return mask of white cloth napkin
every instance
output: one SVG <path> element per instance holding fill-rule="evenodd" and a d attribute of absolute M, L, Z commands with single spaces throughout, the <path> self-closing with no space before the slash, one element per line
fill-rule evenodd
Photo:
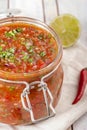
<path fill-rule="evenodd" d="M 63 83 L 61 97 L 59 102 L 56 108 L 56 116 L 49 119 L 41 122 L 37 124 L 33 125 L 21 126 L 13 126 L 7 125 L 0 123 L 0 129 L 3 130 L 37 130 L 65 130 L 81 116 L 87 111 L 87 95 L 86 91 L 83 97 L 79 103 L 75 105 L 72 105 L 72 102 L 76 94 L 78 84 L 79 74 L 81 69 L 85 67 L 87 67 L 87 57 L 86 59 L 87 52 L 87 48 L 79 43 L 76 44 L 76 45 L 70 48 L 64 50 L 63 53 L 63 58 L 62 63 L 64 71 L 64 81 Z"/>

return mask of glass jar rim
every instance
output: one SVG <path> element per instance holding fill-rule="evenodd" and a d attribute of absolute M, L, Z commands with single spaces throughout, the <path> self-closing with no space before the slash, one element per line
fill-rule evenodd
<path fill-rule="evenodd" d="M 57 45 L 58 47 L 58 53 L 54 60 L 47 66 L 39 70 L 34 71 L 26 73 L 27 72 L 21 73 L 23 72 L 19 73 L 8 72 L 6 71 L 0 70 L 0 73 L 3 73 L 7 75 L 12 75 L 10 74 L 14 75 L 18 75 L 22 74 L 26 76 L 27 75 L 32 75 L 36 73 L 40 73 L 48 69 L 49 71 L 49 68 L 53 66 L 56 61 L 59 61 L 59 63 L 62 57 L 62 45 L 60 41 L 59 36 L 57 34 L 50 26 L 43 22 L 39 20 L 33 18 L 21 16 L 11 16 L 13 17 L 4 18 L 0 19 L 0 24 L 4 24 L 10 22 L 25 22 L 33 24 L 43 28 L 51 33 L 55 39 L 57 44 L 59 45 Z"/>

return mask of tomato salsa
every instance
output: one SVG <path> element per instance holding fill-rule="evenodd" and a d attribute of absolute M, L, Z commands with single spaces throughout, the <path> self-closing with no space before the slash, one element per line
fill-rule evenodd
<path fill-rule="evenodd" d="M 12 17 L 12 18 L 7 18 L 5 19 L 6 21 L 2 20 L 1 22 L 0 29 L 0 122 L 13 125 L 25 124 L 29 124 L 32 123 L 30 112 L 25 109 L 22 102 L 21 95 L 24 91 L 26 87 L 26 85 L 22 83 L 27 82 L 30 86 L 30 83 L 37 81 L 41 82 L 42 77 L 46 77 L 43 81 L 47 84 L 47 86 L 53 97 L 53 104 L 51 104 L 55 107 L 59 98 L 60 94 L 61 87 L 63 79 L 63 72 L 62 67 L 60 63 L 60 61 L 62 57 L 62 52 L 61 45 L 58 40 L 57 36 L 54 31 L 47 26 L 42 23 L 38 22 L 37 21 L 37 25 L 33 19 L 32 23 L 29 18 L 16 17 Z M 40 84 L 35 84 L 29 89 L 28 93 L 28 97 L 30 101 L 34 116 L 35 119 L 43 119 L 43 118 L 48 116 L 47 107 L 43 93 L 42 89 L 42 85 L 40 88 Z M 46 96 L 49 107 L 51 101 L 49 96 L 46 90 Z M 26 101 L 26 97 L 25 95 L 24 100 L 27 107 L 28 105 Z M 10 19 L 10 24 L 5 22 L 9 22 L 9 20 Z M 15 18 L 14 22 L 11 20 Z M 51 109 L 50 112 L 52 112 Z"/>
<path fill-rule="evenodd" d="M 33 71 L 41 69 L 49 65 L 55 58 L 58 52 L 56 41 L 52 35 L 51 34 L 51 33 L 41 28 L 34 25 L 20 22 L 16 23 L 6 24 L 2 26 L 0 26 L 0 70 L 4 70 L 5 71 L 19 73 L 23 72 L 27 73 Z"/>

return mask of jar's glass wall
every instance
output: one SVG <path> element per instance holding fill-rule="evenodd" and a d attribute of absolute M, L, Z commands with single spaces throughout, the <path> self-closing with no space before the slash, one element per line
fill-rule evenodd
<path fill-rule="evenodd" d="M 52 34 L 56 41 L 58 49 L 58 53 L 54 61 L 44 68 L 40 70 L 34 72 L 28 73 L 17 73 L 5 72 L 0 70 L 0 78 L 6 79 L 8 82 L 3 81 L 5 80 L 0 80 L 0 97 L 1 95 L 0 102 L 0 122 L 1 122 L 14 125 L 15 124 L 28 124 L 32 123 L 31 118 L 29 111 L 26 111 L 24 107 L 21 99 L 21 95 L 25 88 L 26 87 L 25 84 L 21 83 L 20 84 L 13 81 L 27 81 L 29 84 L 34 81 L 40 81 L 44 76 L 48 75 L 44 80 L 53 97 L 53 104 L 54 108 L 56 106 L 60 95 L 62 83 L 63 81 L 63 72 L 61 64 L 62 52 L 62 47 L 58 37 L 54 31 L 49 27 L 45 24 L 41 22 L 36 20 L 23 17 L 11 17 L 13 18 L 8 18 L 2 19 L 1 18 L 0 23 L 3 24 L 10 22 L 21 22 L 19 21 L 35 24 L 50 32 Z M 35 120 L 36 119 L 38 119 L 46 117 L 48 113 L 47 114 L 46 102 L 45 102 L 43 93 L 42 89 L 39 88 L 38 85 L 35 85 L 33 89 L 32 87 L 29 91 L 29 93 L 28 97 L 30 100 Z M 48 102 L 48 104 L 49 106 L 51 101 L 49 96 L 48 93 L 46 93 Z M 24 96 L 24 101 L 26 106 L 28 106 L 28 105 Z M 9 82 L 10 80 L 14 82 Z"/>

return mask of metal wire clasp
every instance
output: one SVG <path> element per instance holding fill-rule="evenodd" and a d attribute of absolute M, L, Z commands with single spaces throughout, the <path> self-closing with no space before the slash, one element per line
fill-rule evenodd
<path fill-rule="evenodd" d="M 17 81 L 9 80 L 1 78 L 0 77 L 0 81 L 7 83 L 18 84 L 22 84 L 26 86 L 21 94 L 21 100 L 23 108 L 30 113 L 31 120 L 32 122 L 30 123 L 35 123 L 39 121 L 44 120 L 55 115 L 56 114 L 55 110 L 53 106 L 53 97 L 50 90 L 49 89 L 46 82 L 44 82 L 47 77 L 48 77 L 55 72 L 58 68 L 61 62 L 61 60 L 58 65 L 49 73 L 45 75 L 41 78 L 41 81 L 36 81 L 29 83 L 25 81 Z M 45 102 L 47 112 L 47 116 L 46 117 L 42 117 L 42 118 L 36 120 L 34 117 L 34 112 L 33 112 L 31 103 L 29 98 L 30 90 L 34 88 L 36 85 L 41 89 L 39 90 L 42 90 Z M 48 103 L 48 95 L 50 99 L 50 103 Z M 26 104 L 27 102 L 27 106 Z"/>
<path fill-rule="evenodd" d="M 48 87 L 47 88 L 47 83 L 41 80 L 42 81 L 35 81 L 27 85 L 26 86 L 21 94 L 21 98 L 22 104 L 24 109 L 30 113 L 32 123 L 35 123 L 39 121 L 44 120 L 55 115 L 55 110 L 52 104 L 53 104 L 53 97 Z M 45 102 L 47 112 L 47 116 L 46 117 L 42 117 L 42 118 L 36 120 L 34 117 L 34 114 L 32 108 L 31 103 L 29 98 L 30 90 L 35 87 L 36 84 L 41 90 L 42 90 Z M 48 105 L 47 92 L 48 94 L 48 95 L 50 98 L 50 102 Z M 27 104 L 26 106 L 25 99 L 27 103 Z"/>

